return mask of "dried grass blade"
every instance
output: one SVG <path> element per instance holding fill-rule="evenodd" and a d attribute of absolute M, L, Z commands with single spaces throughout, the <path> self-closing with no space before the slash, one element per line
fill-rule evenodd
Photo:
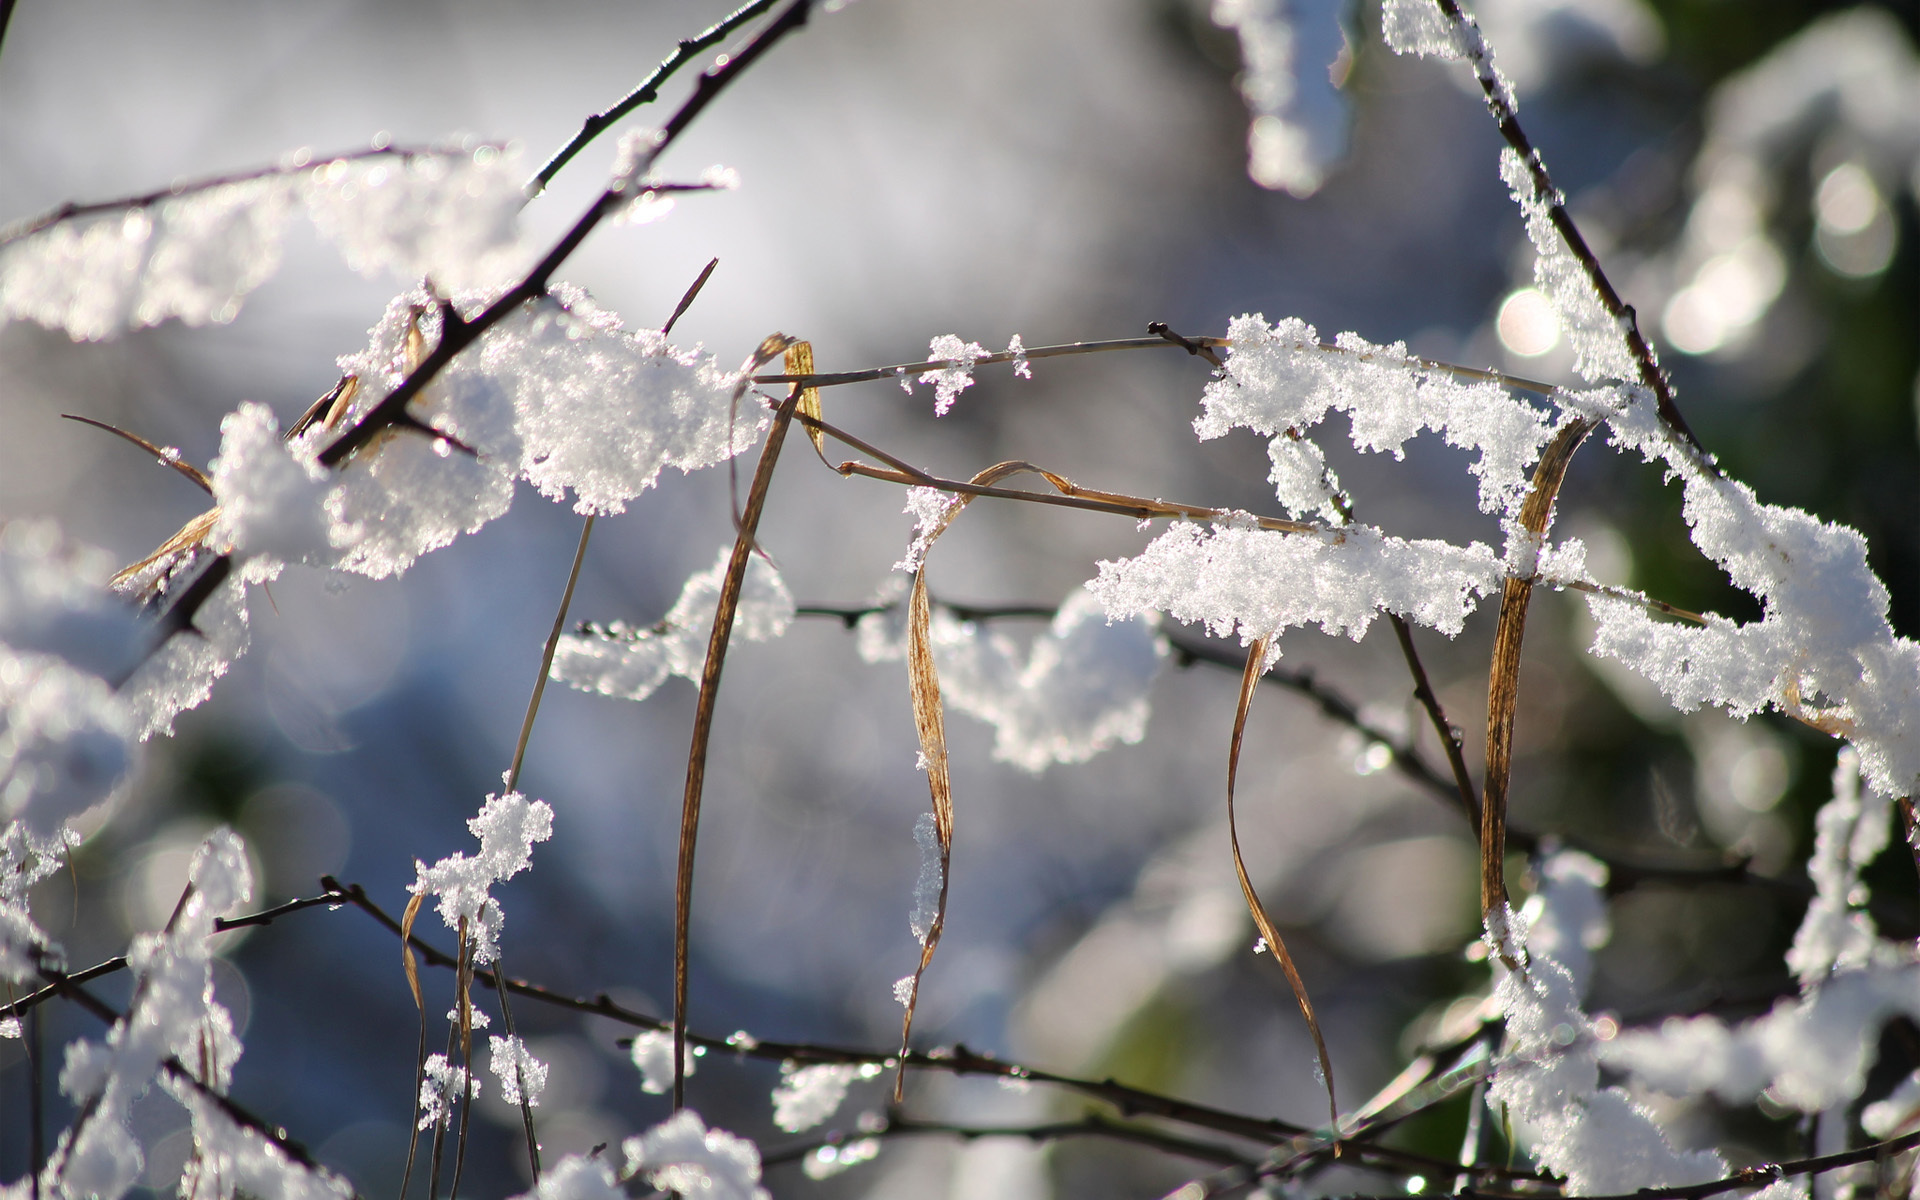
<path fill-rule="evenodd" d="M 722 588 L 701 677 L 684 792 L 676 881 L 673 1107 L 677 1113 L 684 1105 L 684 1071 L 687 1027 L 688 948 L 694 863 L 706 764 L 721 674 L 748 562 L 780 450 L 801 394 L 795 387 L 776 412 L 755 471 Z M 762 343 L 762 352 L 779 353 L 790 340 L 776 334 Z"/>
<path fill-rule="evenodd" d="M 816 386 L 802 389 L 797 411 L 809 437 L 822 463 L 831 467 L 824 453 L 825 435 L 817 423 L 824 419 L 820 391 Z M 814 373 L 814 363 L 810 341 L 796 341 L 788 347 L 785 353 L 784 369 L 788 375 L 809 376 Z"/>
<path fill-rule="evenodd" d="M 943 929 L 949 891 L 953 817 L 951 787 L 939 681 L 930 643 L 930 605 L 923 571 L 916 576 L 908 608 L 909 637 L 907 659 L 914 718 L 928 780 L 940 856 L 940 885 L 935 913 L 922 943 L 921 954 L 906 996 L 902 1030 L 900 1060 L 895 1079 L 894 1104 L 902 1102 L 906 1059 L 921 980 L 933 957 Z"/>
<path fill-rule="evenodd" d="M 1264 667 L 1269 639 L 1260 638 L 1249 646 L 1230 744 L 1227 802 L 1230 842 L 1237 878 L 1251 915 L 1274 960 L 1281 966 L 1300 1008 L 1314 1042 L 1329 1103 L 1330 1127 L 1336 1140 L 1339 1136 L 1339 1113 L 1329 1052 L 1309 994 L 1290 954 L 1253 887 L 1238 843 L 1235 798 L 1238 767 L 1250 705 Z"/>
<path fill-rule="evenodd" d="M 1535 580 L 1510 576 L 1505 581 L 1490 667 L 1488 703 L 1486 771 L 1481 809 L 1481 894 L 1483 913 L 1498 941 L 1504 943 L 1505 914 L 1508 898 L 1504 879 L 1507 803 L 1511 776 L 1514 720 L 1517 705 L 1520 662 L 1526 615 Z M 1562 426 L 1534 469 L 1531 489 L 1521 508 L 1520 525 L 1535 538 L 1543 538 L 1551 521 L 1553 506 L 1572 456 L 1594 426 L 1589 420 L 1576 419 Z M 1520 965 L 1506 950 L 1499 951 L 1512 970 Z"/>
<path fill-rule="evenodd" d="M 417 1009 L 424 1013 L 424 1004 L 416 957 L 412 947 L 412 930 L 424 900 L 425 892 L 413 894 L 404 912 L 401 927 L 403 962 L 408 983 Z"/>
<path fill-rule="evenodd" d="M 115 435 L 147 451 L 162 465 L 169 467 L 183 475 L 209 495 L 213 494 L 210 480 L 200 468 L 180 457 L 177 451 L 170 452 L 142 437 L 102 421 L 74 414 L 61 414 L 62 418 L 95 427 Z"/>

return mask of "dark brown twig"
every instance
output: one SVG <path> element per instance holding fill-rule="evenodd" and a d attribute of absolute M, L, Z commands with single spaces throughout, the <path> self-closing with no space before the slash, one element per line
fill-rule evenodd
<path fill-rule="evenodd" d="M 1173 1156 L 1224 1165 L 1250 1165 L 1257 1160 L 1245 1154 L 1217 1144 L 1176 1136 L 1148 1127 L 1120 1123 L 1094 1114 L 1078 1120 L 1032 1125 L 973 1126 L 918 1120 L 900 1116 L 890 1117 L 877 1127 L 848 1134 L 834 1133 L 822 1139 L 769 1152 L 761 1162 L 768 1169 L 799 1162 L 823 1149 L 869 1138 L 883 1139 L 930 1136 L 949 1137 L 969 1142 L 982 1138 L 1020 1138 L 1039 1144 L 1077 1138 L 1092 1137 L 1143 1146 Z"/>
<path fill-rule="evenodd" d="M 169 451 L 140 436 L 107 423 L 85 416 L 62 413 L 62 418 L 98 428 L 117 436 L 147 451 L 160 464 L 171 468 L 184 476 L 208 495 L 212 495 L 213 491 L 210 480 L 200 468 L 182 458 L 177 451 Z"/>

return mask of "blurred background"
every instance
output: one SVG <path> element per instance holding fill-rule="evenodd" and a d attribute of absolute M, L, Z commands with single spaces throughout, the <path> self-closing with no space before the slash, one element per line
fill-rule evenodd
<path fill-rule="evenodd" d="M 1197 0 L 862 0 L 779 46 L 671 152 L 669 174 L 737 167 L 740 192 L 685 197 L 665 222 L 599 231 L 562 272 L 635 325 L 658 325 L 709 257 L 721 265 L 674 335 L 737 362 L 773 329 L 810 338 L 822 371 L 917 360 L 945 332 L 997 346 L 1142 335 L 1148 322 L 1215 336 L 1240 312 L 1297 317 L 1439 358 L 1572 383 L 1566 345 L 1532 285 L 1532 253 L 1495 168 L 1500 142 L 1462 68 L 1392 55 L 1375 4 L 1295 0 L 1293 121 L 1310 135 L 1317 177 L 1272 191 L 1250 180 L 1240 44 Z M 1486 0 L 1481 19 L 1520 92 L 1523 118 L 1611 275 L 1660 349 L 1691 425 L 1736 478 L 1867 534 L 1901 633 L 1920 634 L 1920 273 L 1914 195 L 1920 184 L 1920 7 L 1771 0 Z M 171 739 L 156 741 L 101 829 L 35 894 L 35 915 L 80 966 L 113 955 L 172 911 L 192 847 L 220 822 L 248 837 L 266 903 L 314 893 L 328 871 L 399 912 L 415 864 L 473 848 L 464 824 L 505 770 L 581 522 L 528 490 L 508 515 L 389 581 L 340 586 L 296 567 L 252 599 L 253 649 Z M 920 1044 L 953 1043 L 1303 1124 L 1325 1117 L 1311 1044 L 1284 983 L 1253 954 L 1221 823 L 1234 674 L 1203 663 L 1162 673 L 1144 741 L 1035 776 L 990 760 L 991 729 L 950 714 L 957 816 L 951 911 L 917 1018 Z M 726 7 L 712 2 L 107 3 L 22 4 L 0 56 L 0 213 L 9 219 L 271 161 L 283 153 L 475 135 L 516 141 L 528 170 Z M 914 818 L 928 806 L 900 665 L 866 665 L 831 618 L 734 652 L 721 698 L 696 886 L 691 1007 L 699 1030 L 886 1047 L 899 1036 L 892 981 L 913 967 Z M 1587 657 L 1584 604 L 1542 594 L 1528 626 L 1513 822 L 1634 863 L 1700 867 L 1747 859 L 1776 885 L 1639 883 L 1617 889 L 1592 1004 L 1634 1022 L 1690 1011 L 1755 1012 L 1791 984 L 1779 959 L 1799 919 L 1812 813 L 1827 794 L 1835 744 L 1786 721 L 1672 713 L 1650 688 Z M 1309 704 L 1275 687 L 1256 700 L 1242 772 L 1242 844 L 1324 1018 L 1341 1095 L 1352 1105 L 1397 1073 L 1455 998 L 1486 985 L 1462 949 L 1476 934 L 1474 843 L 1462 820 Z M 0 329 L 0 518 L 45 518 L 131 562 L 200 510 L 201 495 L 130 447 L 58 414 L 112 421 L 206 464 L 223 414 L 251 398 L 290 420 L 326 389 L 403 280 L 359 278 L 297 224 L 281 271 L 224 327 L 161 327 L 90 345 L 18 322 Z M 550 689 L 521 782 L 558 814 L 530 874 L 501 888 L 507 972 L 664 1015 L 671 991 L 673 853 L 695 688 L 675 679 L 642 705 Z M 407 1143 L 417 1022 L 393 938 L 358 912 L 311 910 L 227 941 L 217 984 L 248 1044 L 233 1093 L 376 1195 L 396 1191 Z M 1039 362 L 1029 383 L 988 368 L 947 417 L 888 383 L 829 392 L 828 417 L 930 469 L 954 475 L 1020 457 L 1100 488 L 1275 513 L 1261 439 L 1193 440 L 1205 364 L 1159 352 Z M 1149 1196 L 1174 1188 L 1199 1166 L 1114 1144 L 912 1139 L 830 1181 L 770 1172 L 776 1195 Z M 1574 462 L 1557 529 L 1583 538 L 1599 578 L 1744 619 L 1758 611 L 1687 543 L 1675 488 L 1595 442 Z M 837 477 L 797 450 L 784 461 L 762 537 L 801 605 L 860 605 L 882 587 L 912 528 L 893 485 Z M 1049 605 L 1148 537 L 1120 518 L 980 503 L 938 547 L 929 582 L 950 601 Z M 572 617 L 651 624 L 731 537 L 725 471 L 671 478 L 596 530 Z M 660 1120 L 610 1025 L 519 1003 L 518 1026 L 553 1073 L 538 1120 L 548 1162 Z M 1402 462 L 1353 454 L 1337 421 L 1321 437 L 1365 519 L 1400 535 L 1496 541 L 1459 453 L 1423 438 Z M 1292 633 L 1284 655 L 1440 760 L 1388 628 L 1356 642 Z M 1454 640 L 1415 633 L 1478 779 L 1492 610 Z M 773 1151 L 803 1140 L 771 1125 L 772 1065 L 704 1059 L 689 1086 L 695 1108 Z M 1080 1101 L 994 1085 L 910 1079 L 912 1112 L 1011 1124 L 1078 1114 Z M 517 1111 L 483 1100 L 461 1187 L 478 1198 L 525 1190 Z M 1700 1105 L 1669 1111 L 1683 1135 L 1755 1159 L 1792 1151 L 1796 1127 Z M 603 184 L 612 144 L 595 145 L 523 217 L 536 239 L 555 237 Z M 23 1043 L 0 1040 L 0 1179 L 27 1169 Z M 183 1113 L 158 1095 L 135 1109 L 160 1192 L 188 1150 Z M 1913 868 L 1895 852 L 1874 879 L 1884 931 L 1920 930 Z M 1467 1116 L 1464 1097 L 1395 1133 L 1407 1147 L 1453 1156 Z M 1920 1030 L 1895 1027 L 1881 1057 L 1888 1086 L 1920 1057 Z M 80 1012 L 48 1007 L 45 1046 L 97 1031 Z M 858 1085 L 831 1128 L 884 1104 L 880 1081 Z M 1319 1191 L 1404 1186 L 1335 1172 Z M 428 976 L 430 1012 L 449 1003 L 445 974 Z"/>

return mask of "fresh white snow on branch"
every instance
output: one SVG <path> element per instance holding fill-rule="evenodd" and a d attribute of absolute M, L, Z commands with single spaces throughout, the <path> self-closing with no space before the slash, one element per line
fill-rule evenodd
<path fill-rule="evenodd" d="M 751 1141 L 719 1129 L 708 1129 L 698 1114 L 690 1109 L 684 1109 L 643 1134 L 623 1142 L 629 1177 L 642 1176 L 656 1189 L 709 1200 L 770 1200 L 768 1191 L 759 1186 L 761 1168 L 759 1152 Z"/>
<path fill-rule="evenodd" d="M 282 562 L 325 561 L 332 553 L 325 502 L 331 483 L 327 472 L 309 456 L 284 443 L 274 413 L 263 404 L 247 402 L 221 420 L 221 450 L 208 471 L 219 512 L 212 541 L 240 555 L 262 554 Z"/>
<path fill-rule="evenodd" d="M 489 1036 L 489 1070 L 496 1077 L 504 1102 L 514 1105 L 524 1103 L 531 1107 L 538 1107 L 548 1079 L 549 1066 L 531 1054 L 518 1036 L 501 1037 Z"/>
<path fill-rule="evenodd" d="M 775 1123 L 785 1132 L 796 1133 L 810 1129 L 831 1118 L 843 1102 L 850 1084 L 857 1078 L 874 1078 L 879 1072 L 875 1064 L 857 1066 L 850 1064 L 825 1063 L 801 1066 L 787 1060 L 781 1067 L 781 1081 L 772 1094 Z"/>
<path fill-rule="evenodd" d="M 514 876 L 530 865 L 533 845 L 551 838 L 553 810 L 544 800 L 529 801 L 518 792 L 488 796 L 477 816 L 467 822 L 469 830 L 481 843 L 478 855 L 457 854 L 441 859 L 432 866 L 416 860 L 417 879 L 409 888 L 410 893 L 436 898 L 436 908 L 449 930 L 463 931 L 473 942 L 473 962 L 479 966 L 492 962 L 498 955 L 497 939 L 503 918 L 499 904 L 490 895 L 491 886 Z"/>
<path fill-rule="evenodd" d="M 1589 381 L 1638 379 L 1640 370 L 1625 340 L 1623 323 L 1608 311 L 1587 272 L 1552 223 L 1549 209 L 1562 197 L 1540 195 L 1528 164 L 1511 147 L 1501 150 L 1501 175 L 1524 216 L 1528 235 L 1536 253 L 1534 273 L 1537 289 L 1549 299 L 1573 350 L 1576 371 Z"/>
<path fill-rule="evenodd" d="M 585 691 L 632 700 L 644 700 L 672 674 L 697 681 L 703 671 L 732 547 L 723 545 L 712 567 L 688 578 L 677 601 L 662 621 L 650 628 L 636 628 L 617 621 L 576 634 L 563 635 L 556 648 L 550 677 Z M 776 567 L 759 553 L 750 556 L 729 642 L 772 640 L 784 634 L 795 614 L 795 603 Z"/>
<path fill-rule="evenodd" d="M 673 1059 L 674 1038 L 670 1032 L 659 1030 L 647 1030 L 635 1036 L 630 1046 L 630 1059 L 641 1075 L 642 1091 L 656 1095 L 665 1094 L 671 1090 L 674 1078 Z M 689 1045 L 685 1048 L 683 1074 L 689 1076 L 695 1073 L 697 1058 L 696 1047 Z"/>
<path fill-rule="evenodd" d="M 484 145 L 424 153 L 377 153 L 291 167 L 257 177 L 188 188 L 151 202 L 59 219 L 0 240 L 0 319 L 29 319 L 86 341 L 176 318 L 191 324 L 232 321 L 245 297 L 278 270 L 284 233 L 295 210 L 303 210 L 357 272 L 433 278 L 440 287 L 459 290 L 506 284 L 527 258 L 515 225 L 523 198 L 516 152 Z"/>
<path fill-rule="evenodd" d="M 1062 604 L 1049 627 L 1026 649 L 989 623 L 962 621 L 946 608 L 935 607 L 929 632 L 944 704 L 996 727 L 995 758 L 1035 773 L 1054 763 L 1079 763 L 1116 744 L 1135 744 L 1143 737 L 1150 712 L 1149 693 L 1168 652 L 1153 615 L 1143 611 L 1108 617 L 1112 609 L 1086 590 L 1078 590 Z M 904 622 L 897 608 L 863 616 L 857 628 L 859 653 L 868 662 L 897 661 L 905 657 Z"/>
<path fill-rule="evenodd" d="M 960 393 L 974 384 L 973 369 L 977 360 L 989 352 L 979 343 L 966 341 L 954 334 L 938 335 L 930 341 L 929 360 L 949 360 L 951 365 L 924 372 L 919 377 L 919 383 L 933 385 L 936 391 L 935 414 L 940 417 L 947 414 Z M 909 382 L 903 378 L 902 383 L 911 392 Z"/>

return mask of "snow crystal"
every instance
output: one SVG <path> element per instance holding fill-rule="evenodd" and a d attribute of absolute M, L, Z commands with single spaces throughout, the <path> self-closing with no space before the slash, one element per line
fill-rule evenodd
<path fill-rule="evenodd" d="M 525 1104 L 538 1107 L 548 1079 L 549 1067 L 531 1054 L 519 1037 L 489 1036 L 489 1069 L 498 1081 L 502 1098 L 511 1105 Z"/>
<path fill-rule="evenodd" d="M 936 818 L 932 813 L 922 813 L 916 821 L 913 834 L 920 851 L 920 866 L 914 890 L 914 907 L 910 916 L 910 928 L 916 940 L 924 945 L 938 916 L 944 881 L 944 872 Z"/>
<path fill-rule="evenodd" d="M 330 485 L 327 472 L 309 457 L 284 444 L 273 412 L 263 404 L 247 402 L 221 420 L 221 450 L 208 471 L 219 513 L 213 539 L 242 555 L 262 554 L 284 562 L 321 562 L 331 554 L 324 503 Z"/>
<path fill-rule="evenodd" d="M 126 604 L 103 586 L 112 569 L 112 561 L 102 552 L 67 541 L 51 522 L 15 520 L 0 526 L 0 643 L 19 653 L 57 656 L 83 671 L 110 679 L 122 677 L 139 659 L 147 632 Z"/>
<path fill-rule="evenodd" d="M 445 1054 L 434 1054 L 426 1060 L 419 1098 L 420 1117 L 417 1126 L 419 1130 L 431 1129 L 448 1118 L 453 1105 L 469 1096 L 479 1098 L 479 1082 L 463 1067 L 450 1063 Z"/>
<path fill-rule="evenodd" d="M 896 1002 L 905 1007 L 912 1002 L 916 983 L 915 976 L 909 974 L 896 980 L 892 986 L 892 993 Z"/>
<path fill-rule="evenodd" d="M 1331 350 L 1321 347 L 1315 327 L 1293 318 L 1269 327 L 1261 314 L 1250 314 L 1231 320 L 1225 374 L 1207 386 L 1194 430 L 1206 441 L 1240 426 L 1269 437 L 1273 481 L 1280 499 L 1294 514 L 1335 518 L 1338 483 L 1327 474 L 1320 449 L 1299 437 L 1336 409 L 1350 415 L 1355 448 L 1404 456 L 1405 443 L 1425 428 L 1440 433 L 1449 445 L 1480 452 L 1470 469 L 1479 482 L 1479 506 L 1488 513 L 1514 515 L 1529 488 L 1529 469 L 1553 433 L 1545 415 L 1493 382 L 1468 383 L 1412 357 L 1403 343 L 1376 345 L 1350 333 L 1340 334 Z"/>
<path fill-rule="evenodd" d="M 935 414 L 942 417 L 949 412 L 957 396 L 974 382 L 972 373 L 977 360 L 988 353 L 980 343 L 964 341 L 955 334 L 938 335 L 930 341 L 929 360 L 950 361 L 952 365 L 922 373 L 919 377 L 919 383 L 933 385 L 936 390 Z"/>
<path fill-rule="evenodd" d="M 530 262 L 530 254 L 517 235 L 517 216 L 525 201 L 518 149 L 481 145 L 470 152 L 341 159 L 312 166 L 304 178 L 302 192 L 308 215 L 320 232 L 337 245 L 350 268 L 366 276 L 385 273 L 408 279 L 428 278 L 448 293 L 508 286 Z"/>
<path fill-rule="evenodd" d="M 653 1188 L 711 1200 L 769 1200 L 769 1195 L 759 1184 L 761 1170 L 759 1152 L 752 1142 L 719 1129 L 707 1129 L 697 1113 L 685 1108 L 640 1136 L 629 1138 L 623 1144 L 629 1175 L 644 1174 Z"/>
<path fill-rule="evenodd" d="M 133 727 L 125 705 L 101 679 L 75 670 L 52 658 L 19 659 L 0 645 L 0 712 L 5 716 L 0 730 L 0 819 L 23 822 L 26 833 L 40 843 L 54 837 L 67 822 L 104 801 L 129 773 L 133 758 Z"/>
<path fill-rule="evenodd" d="M 907 489 L 905 512 L 915 517 L 916 527 L 914 537 L 905 556 L 892 569 L 911 574 L 919 571 L 933 539 L 939 535 L 962 506 L 961 498 L 931 487 L 916 487 Z"/>
<path fill-rule="evenodd" d="M 191 324 L 232 321 L 246 296 L 278 270 L 285 231 L 295 207 L 304 208 L 322 234 L 339 245 L 351 267 L 368 275 L 387 270 L 406 277 L 431 276 L 439 286 L 459 290 L 508 283 L 527 258 L 514 226 L 522 195 L 514 152 L 484 145 L 472 151 L 371 155 L 195 189 L 142 206 L 79 215 L 0 241 L 0 319 L 30 319 L 84 341 L 177 318 Z"/>
<path fill-rule="evenodd" d="M 1519 914 L 1526 927 L 1526 947 L 1529 955 L 1545 955 L 1560 964 L 1567 972 L 1578 993 L 1584 994 L 1591 977 L 1594 951 L 1607 943 L 1611 932 L 1603 890 L 1610 876 L 1605 864 L 1579 851 L 1561 850 L 1538 864 L 1539 886 Z"/>
<path fill-rule="evenodd" d="M 581 690 L 638 701 L 647 698 L 670 674 L 698 681 L 703 671 L 732 547 L 723 545 L 712 568 L 689 577 L 673 607 L 657 626 L 641 630 L 616 621 L 584 633 L 563 635 L 556 649 L 550 676 Z M 729 645 L 744 641 L 769 641 L 784 635 L 795 614 L 795 603 L 777 568 L 758 553 L 749 557 Z"/>
<path fill-rule="evenodd" d="M 741 376 L 721 369 L 711 355 L 677 349 L 655 330 L 625 332 L 618 316 L 597 306 L 585 291 L 558 284 L 550 295 L 490 332 L 483 344 L 481 370 L 509 394 L 523 446 L 519 467 L 543 494 L 557 501 L 573 490 L 576 512 L 623 512 L 626 502 L 653 486 L 666 466 L 689 472 L 722 462 L 752 446 L 765 421 L 734 413 L 734 396 Z"/>
<path fill-rule="evenodd" d="M 1010 355 L 1014 374 L 1023 379 L 1032 379 L 1031 363 L 1026 354 L 1026 348 L 1020 334 L 1013 334 L 1005 352 Z"/>
<path fill-rule="evenodd" d="M 670 1031 L 650 1030 L 637 1035 L 633 1040 L 630 1050 L 631 1060 L 642 1076 L 642 1091 L 651 1094 L 665 1094 L 671 1090 L 674 1077 L 673 1064 L 673 1049 L 674 1039 Z M 695 1047 L 689 1044 L 685 1049 L 683 1074 L 689 1076 L 695 1073 L 696 1058 Z"/>
<path fill-rule="evenodd" d="M 1338 87 L 1326 75 L 1331 56 L 1310 57 L 1312 30 L 1297 27 L 1288 19 L 1288 0 L 1214 0 L 1211 11 L 1212 22 L 1237 34 L 1244 69 L 1237 82 L 1251 118 L 1248 135 L 1249 177 L 1263 188 L 1282 189 L 1299 198 L 1314 194 L 1324 181 L 1328 165 L 1344 152 L 1346 115 Z M 1336 20 L 1326 20 L 1327 31 L 1342 51 L 1348 51 Z"/>
<path fill-rule="evenodd" d="M 1392 612 L 1452 636 L 1458 633 L 1479 598 L 1496 592 L 1502 572 L 1499 560 L 1482 543 L 1460 548 L 1441 541 L 1406 541 L 1360 524 L 1316 534 L 1289 534 L 1224 523 L 1209 527 L 1174 525 L 1134 558 L 1099 562 L 1099 577 L 1087 586 L 1114 618 L 1158 610 L 1184 622 L 1203 622 L 1216 637 L 1238 633 L 1243 645 L 1312 622 L 1327 632 L 1360 639 L 1380 611 Z"/>
<path fill-rule="evenodd" d="M 1632 380 L 1639 376 L 1639 367 L 1627 345 L 1623 323 L 1607 311 L 1589 276 L 1552 223 L 1548 210 L 1562 198 L 1538 196 L 1528 163 L 1509 147 L 1502 150 L 1500 173 L 1524 215 L 1527 231 L 1536 253 L 1535 278 L 1537 289 L 1550 300 L 1574 352 L 1576 371 L 1591 382 L 1606 379 Z"/>
<path fill-rule="evenodd" d="M 1453 23 L 1434 0 L 1382 0 L 1382 25 L 1385 42 L 1397 54 L 1459 59 L 1466 58 L 1466 50 Z"/>
<path fill-rule="evenodd" d="M 32 836 L 25 822 L 15 820 L 0 826 L 0 982 L 15 984 L 38 979 L 38 956 L 43 951 L 58 954 L 58 949 L 32 921 L 29 907 L 32 887 L 60 869 L 70 846 L 78 844 L 79 836 L 67 828 L 46 839 Z"/>
<path fill-rule="evenodd" d="M 831 1118 L 843 1102 L 849 1086 L 860 1073 L 856 1065 L 827 1063 L 801 1066 L 789 1061 L 782 1064 L 782 1079 L 772 1096 L 775 1109 L 774 1121 L 783 1130 L 794 1134 L 812 1128 Z"/>
<path fill-rule="evenodd" d="M 441 859 L 430 867 L 416 859 L 417 879 L 408 889 L 412 894 L 438 897 L 436 909 L 449 929 L 458 931 L 464 920 L 467 935 L 473 939 L 473 962 L 483 966 L 498 957 L 498 933 L 504 916 L 488 890 L 494 884 L 508 879 L 530 866 L 533 844 L 551 838 L 553 810 L 544 800 L 528 801 L 522 794 L 488 795 L 478 815 L 467 822 L 469 830 L 481 843 L 480 852 L 472 858 L 460 853 Z"/>

